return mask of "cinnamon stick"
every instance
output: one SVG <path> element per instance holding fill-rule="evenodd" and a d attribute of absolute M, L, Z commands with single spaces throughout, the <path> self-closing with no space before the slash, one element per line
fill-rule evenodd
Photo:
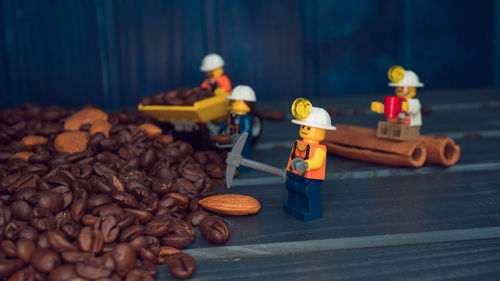
<path fill-rule="evenodd" d="M 450 166 L 456 163 L 460 154 L 460 147 L 454 143 L 452 139 L 444 137 L 437 137 L 421 136 L 417 141 L 411 142 L 404 142 L 385 139 L 380 139 L 376 137 L 376 130 L 369 128 L 336 124 L 337 131 L 327 131 L 324 142 L 329 153 L 352 159 L 363 161 L 395 166 L 416 167 L 421 167 L 425 162 L 438 165 Z"/>

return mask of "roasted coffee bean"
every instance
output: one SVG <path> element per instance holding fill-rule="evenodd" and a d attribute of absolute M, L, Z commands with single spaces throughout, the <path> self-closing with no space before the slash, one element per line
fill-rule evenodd
<path fill-rule="evenodd" d="M 71 190 L 68 186 L 58 186 L 51 190 L 61 195 L 63 199 L 63 208 L 65 209 L 72 203 L 73 199 L 73 194 Z"/>
<path fill-rule="evenodd" d="M 75 271 L 75 269 L 74 265 L 64 265 L 59 267 L 58 267 L 52 271 L 49 275 L 49 281 L 62 281 L 73 280 L 73 278 L 77 278 L 78 276 Z"/>
<path fill-rule="evenodd" d="M 39 272 L 35 272 L 35 271 L 32 266 L 28 266 L 18 271 L 11 275 L 8 281 L 30 281 L 41 280 L 41 275 Z"/>
<path fill-rule="evenodd" d="M 116 218 L 108 215 L 109 216 L 101 216 L 95 226 L 96 227 L 101 231 L 103 238 L 104 242 L 106 243 L 110 243 L 114 241 L 118 238 L 120 232 L 120 228 L 118 227 Z"/>
<path fill-rule="evenodd" d="M 102 265 L 96 264 L 97 263 L 84 262 L 80 262 L 75 264 L 75 271 L 79 276 L 93 280 L 101 278 L 106 278 L 112 275 L 112 270 L 109 269 Z"/>
<path fill-rule="evenodd" d="M 121 231 L 127 228 L 133 224 L 137 221 L 137 217 L 134 213 L 128 212 L 127 212 L 124 217 L 121 217 L 121 219 L 117 224 Z"/>
<path fill-rule="evenodd" d="M 111 198 L 108 194 L 92 194 L 88 199 L 88 209 L 92 210 L 93 209 L 97 207 L 111 203 L 112 199 Z"/>
<path fill-rule="evenodd" d="M 18 239 L 23 239 L 23 238 L 31 240 L 37 243 L 39 235 L 37 231 L 33 227 L 29 226 L 24 226 L 20 228 L 18 235 Z"/>
<path fill-rule="evenodd" d="M 8 277 L 23 267 L 24 262 L 20 259 L 0 259 L 0 278 L 4 278 Z"/>
<path fill-rule="evenodd" d="M 85 251 L 83 252 L 99 253 L 102 249 L 104 241 L 102 233 L 98 230 L 90 227 L 85 227 L 83 228 L 82 228 L 78 236 L 77 241 L 80 250 Z"/>
<path fill-rule="evenodd" d="M 168 219 L 164 219 L 158 218 L 160 219 L 155 219 L 146 224 L 145 229 L 145 233 L 152 236 L 157 237 L 161 237 L 167 234 L 170 222 Z"/>
<path fill-rule="evenodd" d="M 53 270 L 61 264 L 61 260 L 58 254 L 52 250 L 44 248 L 37 248 L 33 253 L 30 264 L 37 270 L 41 272 L 48 273 Z"/>
<path fill-rule="evenodd" d="M 77 199 L 76 202 L 75 200 L 71 206 L 70 213 L 70 218 L 76 222 L 80 222 L 82 218 L 85 213 L 87 208 L 87 204 L 88 200 L 84 199 Z"/>
<path fill-rule="evenodd" d="M 17 256 L 26 263 L 29 263 L 30 260 L 32 255 L 35 250 L 36 246 L 34 242 L 31 240 L 23 238 L 20 238 L 16 243 L 16 248 Z"/>
<path fill-rule="evenodd" d="M 81 221 L 83 225 L 88 226 L 93 226 L 98 221 L 98 217 L 95 216 L 90 214 L 85 214 L 84 216 L 83 214 Z"/>
<path fill-rule="evenodd" d="M 26 167 L 23 172 L 28 174 L 32 173 L 33 174 L 37 174 L 38 176 L 42 176 L 49 172 L 49 167 L 45 165 L 40 163 L 35 163 L 37 164 L 33 164 Z M 30 158 L 30 162 L 31 162 L 31 158 L 36 155 L 32 155 Z"/>
<path fill-rule="evenodd" d="M 114 216 L 118 218 L 123 218 L 125 214 L 125 211 L 120 207 L 116 205 L 103 205 L 105 206 L 101 206 L 94 209 L 92 213 L 93 214 L 97 216 L 102 216 L 109 215 Z"/>
<path fill-rule="evenodd" d="M 126 281 L 153 281 L 156 280 L 145 271 L 140 269 L 134 269 L 128 273 L 126 277 Z"/>
<path fill-rule="evenodd" d="M 195 268 L 195 260 L 191 256 L 184 253 L 174 254 L 169 256 L 167 260 L 171 274 L 175 277 L 181 279 L 185 279 L 191 277 L 194 272 Z"/>
<path fill-rule="evenodd" d="M 42 207 L 38 206 L 33 209 L 33 210 L 31 214 L 30 221 L 31 225 L 35 227 L 38 231 L 45 231 L 55 229 L 57 225 L 56 219 L 55 218 L 50 210 Z"/>
<path fill-rule="evenodd" d="M 117 245 L 111 253 L 112 257 L 115 262 L 115 271 L 118 275 L 123 277 L 127 275 L 130 271 L 134 269 L 136 262 L 136 254 L 134 250 L 130 245 L 125 243 L 122 243 Z"/>
<path fill-rule="evenodd" d="M 68 251 L 61 253 L 62 259 L 65 263 L 75 264 L 74 263 L 87 261 L 92 255 L 92 254 L 87 252 L 71 251 Z"/>
<path fill-rule="evenodd" d="M 203 237 L 209 242 L 215 244 L 223 244 L 228 241 L 230 237 L 230 233 L 228 228 L 224 221 L 221 217 L 215 216 L 205 218 L 200 225 L 200 231 Z"/>
<path fill-rule="evenodd" d="M 4 240 L 0 242 L 0 248 L 3 253 L 9 258 L 16 258 L 18 257 L 16 248 L 16 244 L 13 241 L 9 240 Z"/>
<path fill-rule="evenodd" d="M 120 241 L 123 242 L 129 242 L 141 235 L 143 235 L 144 231 L 144 227 L 140 225 L 132 225 L 123 230 L 120 235 Z"/>
<path fill-rule="evenodd" d="M 134 248 L 134 249 L 137 255 L 140 251 L 140 250 L 146 247 L 146 240 L 145 236 L 139 236 L 128 242 L 131 247 Z"/>
<path fill-rule="evenodd" d="M 36 194 L 30 198 L 32 204 L 36 204 L 36 206 L 44 208 L 51 211 L 54 215 L 55 214 L 59 212 L 63 209 L 64 204 L 64 200 L 62 196 L 58 193 L 53 191 L 47 190 L 48 191 L 43 191 L 37 194 Z"/>
<path fill-rule="evenodd" d="M 150 149 L 146 151 L 141 158 L 140 163 L 141 167 L 145 169 L 148 169 L 152 167 L 153 165 L 157 160 L 156 154 L 155 150 L 151 149 Z"/>
<path fill-rule="evenodd" d="M 136 199 L 130 194 L 126 192 L 122 192 L 118 191 L 117 192 L 113 192 L 111 195 L 112 200 L 120 206 L 122 207 L 129 208 L 136 208 L 138 207 L 138 203 Z"/>
<path fill-rule="evenodd" d="M 20 220 L 26 221 L 30 219 L 32 208 L 27 202 L 23 201 L 14 201 L 10 206 L 10 210 L 14 218 Z"/>
<path fill-rule="evenodd" d="M 67 236 L 69 240 L 73 240 L 77 238 L 80 231 L 82 227 L 80 224 L 72 220 L 66 220 L 62 222 L 60 226 L 60 230 Z"/>
<path fill-rule="evenodd" d="M 127 213 L 131 213 L 135 215 L 141 224 L 145 224 L 149 222 L 153 219 L 153 216 L 151 212 L 139 210 L 137 209 L 125 208 L 125 210 Z"/>
<path fill-rule="evenodd" d="M 20 232 L 24 226 L 26 226 L 27 223 L 25 221 L 11 220 L 5 226 L 4 235 L 6 239 L 15 240 L 17 240 L 19 238 Z"/>
<path fill-rule="evenodd" d="M 161 244 L 159 239 L 153 236 L 145 236 L 145 248 L 149 250 L 154 254 L 157 255 L 160 250 Z"/>
<path fill-rule="evenodd" d="M 15 196 L 15 200 L 22 201 L 30 202 L 30 198 L 37 193 L 36 189 L 32 188 L 24 188 L 16 193 Z"/>
<path fill-rule="evenodd" d="M 111 186 L 106 183 L 102 180 L 95 176 L 91 176 L 89 182 L 92 189 L 95 193 L 103 193 L 108 194 L 112 192 L 113 190 Z"/>
<path fill-rule="evenodd" d="M 182 234 L 171 234 L 161 237 L 160 242 L 161 240 L 161 245 L 167 246 L 171 246 L 179 249 L 183 249 L 187 247 L 192 241 L 191 237 L 186 233 Z"/>
<path fill-rule="evenodd" d="M 199 226 L 204 219 L 210 216 L 211 215 L 207 212 L 203 210 L 200 209 L 193 212 L 186 217 L 186 221 L 187 221 L 192 224 L 191 225 L 195 226 Z"/>
<path fill-rule="evenodd" d="M 47 237 L 49 244 L 51 248 L 58 252 L 72 251 L 76 250 L 76 246 L 71 243 L 65 238 L 61 232 L 52 231 L 48 231 L 47 233 Z"/>

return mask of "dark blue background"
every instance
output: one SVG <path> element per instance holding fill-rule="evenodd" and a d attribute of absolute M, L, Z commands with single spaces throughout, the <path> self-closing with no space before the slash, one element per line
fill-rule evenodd
<path fill-rule="evenodd" d="M 200 61 L 206 53 L 219 52 L 226 61 L 226 71 L 235 85 L 248 84 L 256 90 L 259 99 L 292 99 L 298 96 L 337 96 L 388 92 L 386 70 L 395 63 L 416 71 L 426 86 L 425 90 L 480 87 L 498 87 L 500 83 L 500 1 L 434 0 L 388 0 L 328 1 L 324 0 L 252 1 L 208 0 L 151 1 L 113 0 L 76 1 L 0 0 L 0 107 L 12 107 L 24 102 L 70 106 L 89 104 L 111 108 L 136 105 L 139 97 L 182 86 L 197 86 L 205 76 L 199 70 Z"/>

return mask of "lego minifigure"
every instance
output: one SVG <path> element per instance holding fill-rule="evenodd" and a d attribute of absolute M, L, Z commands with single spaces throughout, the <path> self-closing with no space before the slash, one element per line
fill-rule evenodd
<path fill-rule="evenodd" d="M 396 97 L 392 96 L 388 96 L 384 97 L 384 104 L 375 101 L 371 103 L 371 110 L 378 113 L 383 113 L 388 122 L 379 122 L 377 130 L 377 137 L 403 141 L 413 141 L 417 140 L 420 134 L 420 128 L 422 124 L 421 113 L 421 105 L 418 99 L 414 98 L 416 95 L 416 87 L 422 87 L 424 84 L 420 82 L 418 77 L 412 70 L 405 70 L 400 66 L 394 66 L 389 69 L 388 75 L 391 82 L 388 86 L 395 87 Z"/>
<path fill-rule="evenodd" d="M 326 159 L 326 147 L 318 143 L 325 139 L 326 130 L 335 130 L 336 128 L 332 126 L 330 117 L 326 110 L 312 106 L 306 99 L 299 98 L 294 101 L 292 108 L 292 112 L 295 118 L 292 122 L 300 125 L 300 129 L 299 134 L 302 140 L 296 140 L 293 146 L 289 159 L 287 167 L 287 172 L 286 187 L 288 191 L 288 202 L 284 204 L 284 211 L 289 214 L 306 221 L 322 218 L 321 197 L 321 185 L 325 177 Z"/>
<path fill-rule="evenodd" d="M 229 94 L 232 89 L 231 83 L 228 77 L 224 73 L 223 67 L 224 63 L 222 57 L 217 54 L 207 54 L 203 59 L 200 68 L 200 70 L 206 74 L 206 78 L 200 86 L 201 88 L 205 88 L 209 89 L 213 91 L 215 95 L 225 94 Z"/>
<path fill-rule="evenodd" d="M 236 135 L 246 132 L 250 133 L 248 137 L 242 152 L 242 156 L 248 159 L 252 159 L 252 122 L 256 101 L 256 97 L 255 93 L 251 87 L 242 85 L 235 87 L 230 96 L 226 97 L 230 100 L 230 109 L 226 121 L 221 124 L 221 131 L 224 133 L 233 135 L 238 134 Z M 250 169 L 244 167 L 240 167 L 239 171 L 245 171 Z"/>

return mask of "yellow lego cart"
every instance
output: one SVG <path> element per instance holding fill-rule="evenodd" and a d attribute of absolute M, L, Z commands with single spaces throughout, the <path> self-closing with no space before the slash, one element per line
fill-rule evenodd
<path fill-rule="evenodd" d="M 223 119 L 227 116 L 228 112 L 229 100 L 227 99 L 227 95 L 215 95 L 215 96 L 198 101 L 191 106 L 179 106 L 157 105 L 151 105 L 145 106 L 139 103 L 138 110 L 150 116 L 156 120 L 162 122 L 184 122 L 205 123 L 205 122 Z"/>

